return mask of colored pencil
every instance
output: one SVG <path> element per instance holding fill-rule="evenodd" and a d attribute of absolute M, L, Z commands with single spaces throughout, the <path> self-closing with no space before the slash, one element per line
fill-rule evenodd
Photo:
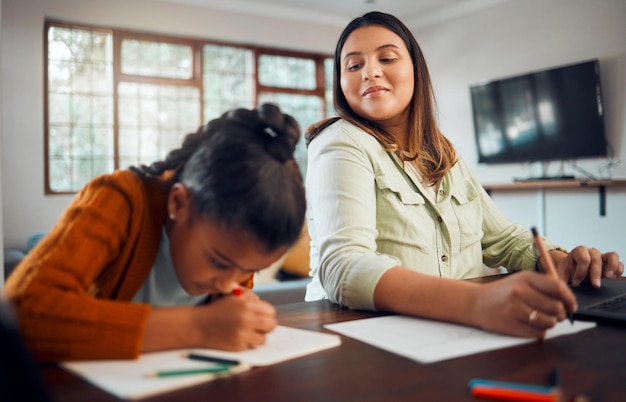
<path fill-rule="evenodd" d="M 147 374 L 148 377 L 156 378 L 159 377 L 169 377 L 174 376 L 191 375 L 204 374 L 223 373 L 227 372 L 233 367 L 230 365 L 221 365 L 217 366 L 204 368 L 182 369 L 178 369 L 157 371 Z"/>

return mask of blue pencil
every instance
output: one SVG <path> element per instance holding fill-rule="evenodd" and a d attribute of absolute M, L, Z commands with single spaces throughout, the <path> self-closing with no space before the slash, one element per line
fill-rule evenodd
<path fill-rule="evenodd" d="M 531 384 L 510 382 L 490 380 L 484 379 L 471 379 L 468 383 L 468 388 L 473 388 L 474 386 L 493 387 L 520 390 L 533 392 L 550 394 L 554 392 L 555 387 L 551 386 L 537 385 Z"/>

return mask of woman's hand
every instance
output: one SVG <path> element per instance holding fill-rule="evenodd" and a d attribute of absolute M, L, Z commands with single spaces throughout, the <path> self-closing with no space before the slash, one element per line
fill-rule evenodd
<path fill-rule="evenodd" d="M 524 271 L 493 282 L 482 285 L 476 305 L 475 315 L 480 326 L 486 330 L 509 335 L 533 338 L 543 338 L 547 330 L 566 318 L 568 312 L 574 312 L 577 308 L 576 298 L 565 282 L 544 274 Z"/>
<path fill-rule="evenodd" d="M 558 259 L 553 257 L 558 274 L 564 281 L 573 285 L 577 286 L 584 281 L 589 281 L 594 287 L 600 287 L 602 278 L 616 279 L 624 273 L 624 264 L 620 260 L 618 254 L 614 252 L 602 253 L 598 249 L 582 246 L 578 246 L 569 253 Z"/>

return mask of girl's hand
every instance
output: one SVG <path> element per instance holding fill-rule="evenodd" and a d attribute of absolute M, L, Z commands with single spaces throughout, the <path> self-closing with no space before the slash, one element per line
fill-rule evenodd
<path fill-rule="evenodd" d="M 479 326 L 489 331 L 516 336 L 532 338 L 543 338 L 547 330 L 566 318 L 568 311 L 573 312 L 578 308 L 575 297 L 565 282 L 540 273 L 524 271 L 500 280 L 485 284 L 480 287 L 475 314 Z"/>
<path fill-rule="evenodd" d="M 196 322 L 193 323 L 197 346 L 218 349 L 234 351 L 243 350 L 264 344 L 266 340 L 266 335 L 277 326 L 276 312 L 274 306 L 267 302 L 263 301 L 255 294 L 247 289 L 242 289 L 242 294 L 238 296 L 234 295 L 226 295 L 217 299 L 206 305 L 195 307 L 198 311 L 194 315 Z"/>

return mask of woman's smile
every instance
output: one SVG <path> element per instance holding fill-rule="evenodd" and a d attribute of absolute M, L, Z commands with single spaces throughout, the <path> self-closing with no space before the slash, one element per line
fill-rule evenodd
<path fill-rule="evenodd" d="M 387 88 L 380 86 L 374 86 L 366 89 L 363 93 L 363 97 L 368 98 L 372 98 L 379 97 L 383 95 L 389 91 Z"/>

